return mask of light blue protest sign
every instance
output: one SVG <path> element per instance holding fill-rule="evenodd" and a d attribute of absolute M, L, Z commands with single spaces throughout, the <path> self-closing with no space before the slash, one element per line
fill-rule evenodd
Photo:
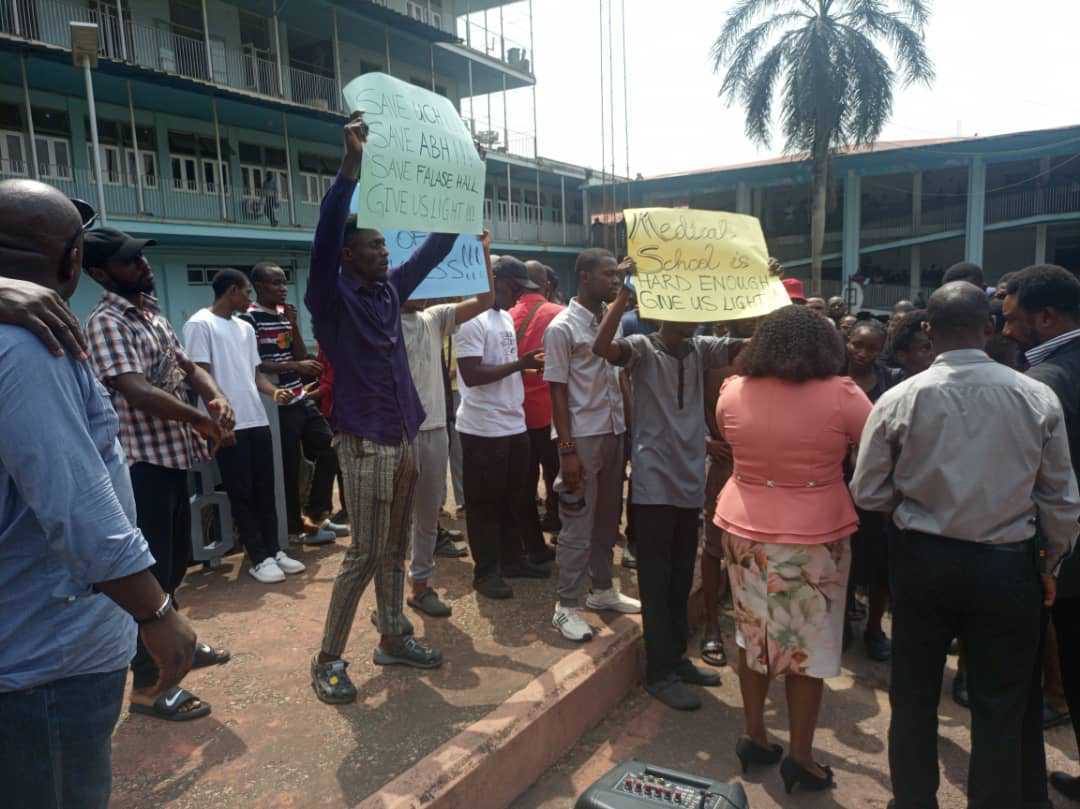
<path fill-rule="evenodd" d="M 363 154 L 359 188 L 360 212 L 364 226 L 385 230 L 480 234 L 483 229 L 483 197 L 486 173 L 469 130 L 448 98 L 381 73 L 366 73 L 350 81 L 342 91 L 349 111 L 363 111 L 370 130 Z"/>
<path fill-rule="evenodd" d="M 471 296 L 488 291 L 488 280 L 481 239 L 476 236 L 464 234 L 459 236 L 447 258 L 436 267 L 409 298 L 413 300 L 422 300 Z M 429 235 L 416 231 L 383 231 L 392 266 L 398 266 L 410 257 Z"/>

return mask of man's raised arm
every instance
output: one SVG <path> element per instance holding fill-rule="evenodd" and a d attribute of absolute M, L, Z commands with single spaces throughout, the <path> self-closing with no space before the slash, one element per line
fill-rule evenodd
<path fill-rule="evenodd" d="M 367 134 L 367 125 L 362 118 L 362 112 L 353 113 L 344 129 L 345 153 L 337 176 L 323 199 L 311 251 L 308 286 L 304 301 L 314 317 L 318 318 L 337 294 L 337 280 L 340 267 L 340 255 L 343 244 L 345 223 L 349 215 L 349 208 L 360 170 L 363 148 Z"/>

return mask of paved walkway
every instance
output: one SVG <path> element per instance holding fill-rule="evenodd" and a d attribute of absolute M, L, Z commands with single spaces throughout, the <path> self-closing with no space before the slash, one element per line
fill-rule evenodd
<path fill-rule="evenodd" d="M 568 809 L 587 787 L 619 762 L 632 758 L 725 781 L 741 780 L 754 809 L 793 807 L 816 809 L 885 809 L 890 794 L 886 741 L 890 713 L 887 695 L 888 664 L 871 663 L 854 651 L 846 656 L 843 676 L 827 682 L 821 725 L 816 738 L 820 762 L 833 767 L 839 788 L 824 794 L 799 793 L 786 795 L 776 768 L 752 771 L 747 777 L 741 776 L 733 747 L 743 725 L 737 677 L 731 669 L 723 669 L 723 687 L 704 692 L 705 706 L 700 712 L 687 714 L 670 711 L 639 689 L 603 723 L 590 732 L 526 794 L 513 804 L 513 809 Z M 946 691 L 940 704 L 941 809 L 963 809 L 970 741 L 968 712 L 956 705 Z M 1049 767 L 1077 773 L 1077 751 L 1071 727 L 1056 728 L 1047 734 Z M 767 720 L 773 739 L 787 747 L 786 716 L 782 683 L 774 683 L 767 708 Z M 956 659 L 950 657 L 950 669 L 945 675 L 946 686 L 950 686 Z M 1059 796 L 1055 804 L 1062 809 L 1069 803 Z"/>
<path fill-rule="evenodd" d="M 358 704 L 333 708 L 317 701 L 309 685 L 308 664 L 319 642 L 332 584 L 348 540 L 295 554 L 309 566 L 306 572 L 277 585 L 258 585 L 235 555 L 220 570 L 191 572 L 178 596 L 202 640 L 231 649 L 234 659 L 225 666 L 192 673 L 184 684 L 213 705 L 213 716 L 186 724 L 166 723 L 139 715 L 123 717 L 114 742 L 114 809 L 144 809 L 151 806 L 180 809 L 353 806 L 524 686 L 577 646 L 563 639 L 550 625 L 555 581 L 514 581 L 516 597 L 509 601 L 479 600 L 471 587 L 472 559 L 438 560 L 436 585 L 455 609 L 451 620 L 427 619 L 406 607 L 418 633 L 445 651 L 445 667 L 429 672 L 374 666 L 370 655 L 377 638 L 368 617 L 374 605 L 373 590 L 362 601 L 346 655 L 361 695 Z M 623 584 L 628 593 L 636 592 L 635 579 L 624 571 Z"/>

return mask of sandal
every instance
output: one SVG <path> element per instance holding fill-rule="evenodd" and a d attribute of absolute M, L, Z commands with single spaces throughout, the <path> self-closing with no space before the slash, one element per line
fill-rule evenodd
<path fill-rule="evenodd" d="M 408 598 L 406 603 L 412 608 L 432 617 L 449 617 L 452 613 L 452 609 L 441 600 L 436 592 L 428 586 L 419 595 L 415 595 Z"/>
<path fill-rule="evenodd" d="M 222 649 L 215 649 L 207 644 L 201 642 L 196 644 L 193 662 L 191 669 L 194 670 L 227 663 L 231 658 L 231 654 L 228 650 Z"/>
<path fill-rule="evenodd" d="M 318 699 L 326 704 L 345 704 L 354 702 L 357 698 L 357 690 L 346 672 L 348 663 L 340 658 L 320 665 L 317 654 L 311 661 L 311 683 Z"/>
<path fill-rule="evenodd" d="M 388 650 L 380 646 L 375 649 L 372 661 L 377 665 L 405 665 L 423 669 L 431 669 L 440 667 L 443 661 L 441 653 L 434 649 L 418 641 L 413 636 L 401 636 L 401 642 L 398 648 Z"/>
<path fill-rule="evenodd" d="M 700 652 L 702 660 L 708 664 L 715 667 L 724 667 L 728 665 L 724 643 L 722 638 L 718 637 L 716 638 L 703 638 L 700 644 Z"/>
<path fill-rule="evenodd" d="M 192 721 L 209 715 L 211 711 L 211 706 L 199 699 L 189 691 L 177 686 L 158 697 L 152 705 L 148 705 L 132 702 L 130 706 L 130 712 L 151 716 L 165 721 L 176 722 Z M 198 706 L 185 710 L 191 703 L 198 703 Z"/>

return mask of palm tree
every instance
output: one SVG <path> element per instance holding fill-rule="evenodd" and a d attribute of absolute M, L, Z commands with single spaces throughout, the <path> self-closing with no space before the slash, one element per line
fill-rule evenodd
<path fill-rule="evenodd" d="M 737 0 L 711 50 L 715 73 L 727 69 L 719 95 L 730 103 L 740 101 L 746 113 L 746 133 L 751 140 L 766 147 L 770 144 L 774 96 L 780 92 L 779 122 L 786 140 L 785 151 L 808 154 L 813 162 L 813 197 L 811 231 L 812 270 L 811 288 L 820 295 L 830 155 L 836 149 L 874 143 L 888 119 L 893 105 L 893 87 L 898 71 L 905 87 L 918 81 L 930 85 L 935 73 L 925 47 L 924 32 L 930 14 L 928 0 Z M 891 51 L 897 70 L 882 49 Z"/>

